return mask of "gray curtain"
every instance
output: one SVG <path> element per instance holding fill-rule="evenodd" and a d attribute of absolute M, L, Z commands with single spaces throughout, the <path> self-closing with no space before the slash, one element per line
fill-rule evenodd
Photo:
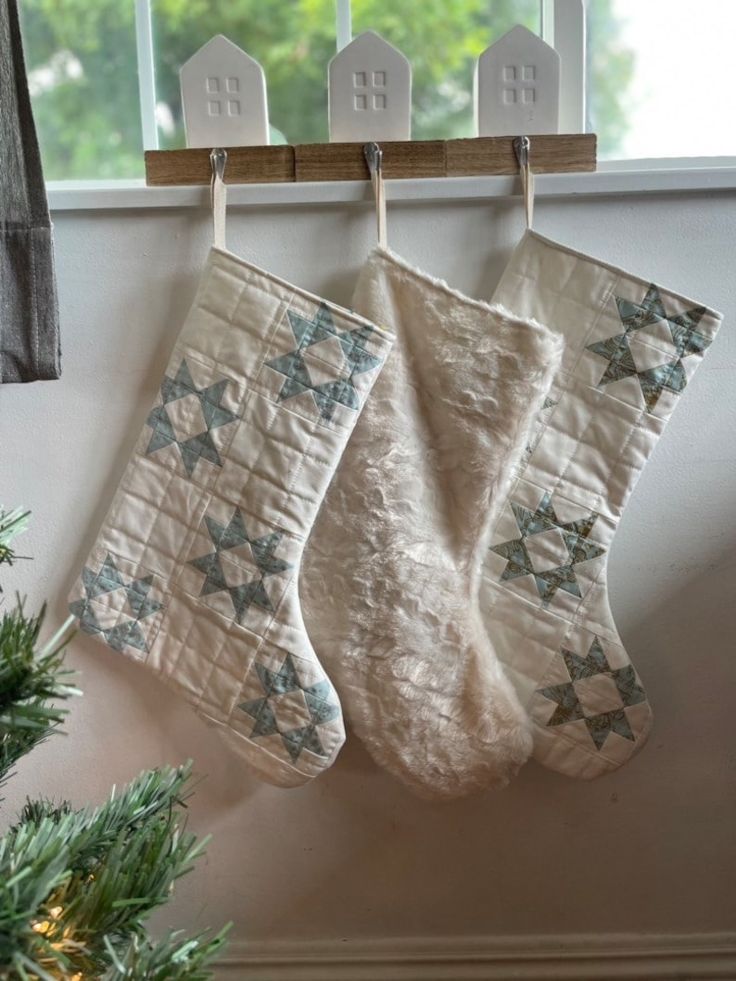
<path fill-rule="evenodd" d="M 59 328 L 51 229 L 40 158 L 27 84 L 16 0 L 0 0 L 0 382 L 21 382 L 59 378 L 60 372 Z"/>

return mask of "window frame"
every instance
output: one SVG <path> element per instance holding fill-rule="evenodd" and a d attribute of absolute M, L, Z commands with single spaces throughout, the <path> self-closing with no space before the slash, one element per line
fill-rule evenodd
<path fill-rule="evenodd" d="M 536 192 L 541 196 L 644 193 L 680 191 L 712 191 L 736 188 L 736 156 L 714 157 L 628 159 L 599 161 L 596 173 L 540 175 Z M 585 0 L 540 0 L 541 38 L 558 49 L 565 65 L 560 92 L 560 130 L 565 133 L 585 131 L 586 61 Z M 143 180 L 118 180 L 48 181 L 47 188 L 51 210 L 70 210 L 104 208 L 177 207 L 203 204 L 207 200 L 203 189 L 186 187 L 148 188 Z M 237 186 L 230 193 L 234 204 L 262 204 L 351 203 L 371 200 L 364 182 L 327 182 L 318 184 Z M 143 150 L 158 149 L 159 141 L 156 108 L 155 60 L 151 0 L 134 0 L 140 117 Z M 442 180 L 387 181 L 389 198 L 396 200 L 450 200 L 500 197 L 517 193 L 516 179 L 509 177 L 479 177 Z M 346 46 L 352 37 L 351 0 L 335 0 L 335 32 L 337 51 Z"/>

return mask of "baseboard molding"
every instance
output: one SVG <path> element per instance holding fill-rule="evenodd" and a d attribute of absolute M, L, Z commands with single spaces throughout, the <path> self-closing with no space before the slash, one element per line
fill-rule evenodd
<path fill-rule="evenodd" d="M 736 933 L 686 935 L 648 935 L 630 934 L 543 936 L 480 937 L 386 938 L 372 940 L 276 941 L 269 943 L 232 942 L 217 967 L 216 978 L 227 981 L 423 981 L 607 981 L 736 981 Z"/>

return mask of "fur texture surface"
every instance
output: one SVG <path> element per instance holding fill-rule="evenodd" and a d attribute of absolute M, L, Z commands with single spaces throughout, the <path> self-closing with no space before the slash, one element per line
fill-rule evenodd
<path fill-rule="evenodd" d="M 305 550 L 299 584 L 306 625 L 314 646 L 339 690 L 346 716 L 377 762 L 425 798 L 448 799 L 507 783 L 529 756 L 532 745 L 527 718 L 494 652 L 483 625 L 478 604 L 480 574 L 494 512 L 507 493 L 534 420 L 561 359 L 562 340 L 542 325 L 468 298 L 412 268 L 388 250 L 375 249 L 360 277 L 352 303 L 355 311 L 396 330 L 396 344 L 351 437 Z"/>

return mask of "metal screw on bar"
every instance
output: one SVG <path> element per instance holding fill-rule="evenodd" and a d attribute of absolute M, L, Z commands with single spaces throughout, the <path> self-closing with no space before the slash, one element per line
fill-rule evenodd
<path fill-rule="evenodd" d="M 371 142 L 364 145 L 364 156 L 369 170 L 371 174 L 380 173 L 382 169 L 382 163 L 383 151 L 377 142 Z"/>
<path fill-rule="evenodd" d="M 212 148 L 210 155 L 210 162 L 213 174 L 222 180 L 224 180 L 225 169 L 227 162 L 227 151 L 223 148 Z"/>
<path fill-rule="evenodd" d="M 523 168 L 529 165 L 530 145 L 530 140 L 528 136 L 520 136 L 513 139 L 513 148 L 520 168 Z"/>

